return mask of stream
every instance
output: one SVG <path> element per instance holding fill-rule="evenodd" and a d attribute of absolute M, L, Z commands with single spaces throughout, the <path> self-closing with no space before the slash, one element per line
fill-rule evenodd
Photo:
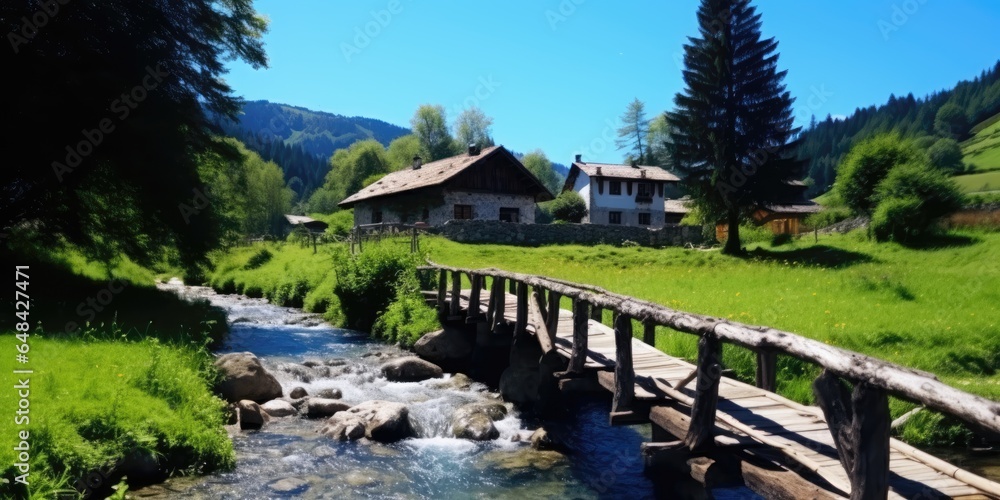
<path fill-rule="evenodd" d="M 352 404 L 378 399 L 406 403 L 419 436 L 392 444 L 335 441 L 318 433 L 324 421 L 294 417 L 276 418 L 258 431 L 232 431 L 237 460 L 236 470 L 201 477 L 177 478 L 136 492 L 139 497 L 214 499 L 261 498 L 628 498 L 654 498 L 653 483 L 643 475 L 643 465 L 638 452 L 641 442 L 650 440 L 648 427 L 609 427 L 608 420 L 609 399 L 571 398 L 558 418 L 541 422 L 523 418 L 511 405 L 509 415 L 495 424 L 501 435 L 496 441 L 476 442 L 450 437 L 450 420 L 454 409 L 471 402 L 497 402 L 498 395 L 480 383 L 459 383 L 463 377 L 436 379 L 419 382 L 389 382 L 378 373 L 381 360 L 404 353 L 400 349 L 372 340 L 364 333 L 330 327 L 315 315 L 238 295 L 220 295 L 206 287 L 189 287 L 174 281 L 161 287 L 190 298 L 203 298 L 226 310 L 231 330 L 219 353 L 250 351 L 257 355 L 268 370 L 279 380 L 286 396 L 293 387 L 304 387 L 310 395 L 329 388 L 341 390 L 343 401 Z M 568 452 L 534 451 L 524 440 L 512 442 L 514 435 L 526 436 L 542 424 L 553 435 L 559 435 Z M 330 376 L 301 380 L 287 369 L 308 359 L 330 361 L 337 367 Z"/>

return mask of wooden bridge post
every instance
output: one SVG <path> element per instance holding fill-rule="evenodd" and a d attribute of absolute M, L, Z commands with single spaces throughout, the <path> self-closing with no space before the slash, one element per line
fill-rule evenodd
<path fill-rule="evenodd" d="M 557 335 L 560 311 L 560 294 L 550 289 L 547 297 L 548 301 L 546 323 L 547 328 L 553 338 Z"/>
<path fill-rule="evenodd" d="M 452 274 L 451 299 L 449 320 L 455 320 L 460 319 L 460 310 L 462 273 L 458 271 L 454 271 Z"/>
<path fill-rule="evenodd" d="M 597 306 L 593 306 L 590 311 L 590 319 L 591 319 L 599 323 L 603 323 L 603 309 Z"/>
<path fill-rule="evenodd" d="M 615 388 L 611 410 L 612 414 L 630 411 L 634 400 L 634 394 L 635 374 L 633 368 L 632 343 L 632 320 L 630 316 L 618 313 L 615 319 L 614 330 L 616 352 L 615 375 Z"/>
<path fill-rule="evenodd" d="M 655 332 L 656 324 L 651 321 L 647 320 L 643 322 L 643 342 L 648 345 L 655 347 Z"/>
<path fill-rule="evenodd" d="M 777 353 L 769 350 L 759 350 L 756 354 L 757 359 L 756 372 L 756 386 L 770 392 L 776 392 L 776 380 L 777 376 L 776 369 Z"/>
<path fill-rule="evenodd" d="M 574 298 L 573 309 L 573 338 L 571 358 L 568 371 L 573 374 L 579 375 L 583 373 L 587 355 L 588 345 L 588 303 L 580 298 Z"/>
<path fill-rule="evenodd" d="M 447 283 L 447 271 L 441 268 L 439 275 L 439 281 L 437 299 L 437 303 L 440 316 L 444 317 L 447 312 L 446 305 Z"/>
<path fill-rule="evenodd" d="M 480 320 L 482 315 L 480 311 L 481 295 L 481 282 L 484 278 L 478 274 L 471 274 L 470 277 L 471 284 L 470 297 L 467 318 L 467 322 L 475 322 Z"/>
<path fill-rule="evenodd" d="M 516 308 L 514 336 L 520 335 L 526 332 L 526 328 L 528 323 L 528 284 L 517 280 L 516 285 Z"/>
<path fill-rule="evenodd" d="M 713 431 L 715 424 L 719 385 L 722 373 L 721 356 L 721 343 L 715 335 L 711 333 L 701 335 L 698 346 L 697 385 L 691 409 L 691 421 L 684 443 L 690 450 L 697 450 L 702 449 L 714 443 Z"/>
<path fill-rule="evenodd" d="M 509 280 L 509 293 L 513 295 L 517 293 L 516 284 L 518 283 L 513 280 Z"/>
<path fill-rule="evenodd" d="M 505 299 L 504 278 L 493 277 L 491 294 L 492 294 L 489 307 L 492 312 L 489 316 L 490 326 L 491 331 L 495 331 L 497 327 L 504 321 L 505 303 Z"/>
<path fill-rule="evenodd" d="M 864 381 L 856 383 L 852 391 L 835 375 L 825 369 L 813 384 L 814 393 L 828 423 L 841 462 L 851 483 L 850 499 L 854 500 L 887 498 L 889 487 L 891 421 L 887 393 Z"/>

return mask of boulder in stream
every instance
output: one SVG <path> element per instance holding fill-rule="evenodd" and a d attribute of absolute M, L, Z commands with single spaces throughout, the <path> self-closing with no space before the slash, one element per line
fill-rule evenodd
<path fill-rule="evenodd" d="M 237 409 L 239 424 L 241 430 L 253 430 L 260 429 L 269 419 L 269 417 L 256 402 L 249 400 L 242 400 L 237 403 Z"/>
<path fill-rule="evenodd" d="M 216 390 L 225 401 L 234 402 L 245 400 L 251 400 L 257 402 L 263 402 L 282 397 L 282 387 L 275 377 L 266 371 L 256 356 L 249 352 L 225 354 L 216 359 L 215 364 L 221 374 L 221 380 L 216 386 Z"/>
<path fill-rule="evenodd" d="M 335 388 L 326 388 L 318 391 L 315 395 L 316 397 L 330 399 L 340 399 L 342 396 L 342 390 Z"/>
<path fill-rule="evenodd" d="M 413 436 L 414 431 L 410 421 L 407 407 L 400 403 L 374 400 L 362 403 L 347 410 L 338 412 L 331 417 L 320 432 L 325 435 L 340 440 L 354 440 L 366 437 L 374 441 L 386 443 L 393 442 Z"/>
<path fill-rule="evenodd" d="M 306 389 L 302 387 L 295 387 L 289 392 L 289 397 L 293 399 L 299 399 L 304 397 L 308 395 Z"/>
<path fill-rule="evenodd" d="M 286 401 L 278 399 L 275 399 L 260 405 L 260 408 L 271 417 L 285 417 L 297 415 L 298 411 L 293 405 Z"/>
<path fill-rule="evenodd" d="M 418 356 L 430 362 L 437 363 L 465 360 L 470 357 L 473 347 L 461 331 L 451 328 L 446 328 L 423 335 L 414 345 L 413 350 Z"/>
<path fill-rule="evenodd" d="M 338 400 L 325 398 L 312 397 L 308 399 L 305 404 L 305 413 L 308 418 L 323 418 L 332 416 L 339 412 L 349 409 L 351 406 Z"/>
<path fill-rule="evenodd" d="M 383 364 L 380 369 L 383 376 L 387 379 L 391 381 L 412 382 L 441 377 L 443 373 L 442 369 L 438 366 L 415 356 L 406 356 L 389 361 Z"/>
<path fill-rule="evenodd" d="M 495 440 L 501 435 L 494 425 L 494 421 L 501 420 L 507 416 L 507 410 L 504 405 L 497 403 L 473 403 L 461 407 L 452 415 L 452 433 L 456 438 L 480 441 Z"/>

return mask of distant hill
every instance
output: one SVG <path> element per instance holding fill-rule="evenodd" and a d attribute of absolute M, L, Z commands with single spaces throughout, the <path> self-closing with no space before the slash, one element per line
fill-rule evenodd
<path fill-rule="evenodd" d="M 1000 170 L 1000 114 L 997 114 L 974 127 L 970 132 L 976 135 L 961 144 L 965 163 L 972 166 L 975 171 L 985 171 Z"/>
<path fill-rule="evenodd" d="M 811 196 L 826 192 L 835 181 L 836 168 L 852 146 L 865 139 L 880 133 L 896 131 L 905 137 L 942 136 L 941 127 L 935 124 L 938 113 L 946 104 L 957 107 L 959 112 L 952 124 L 953 135 L 960 141 L 966 141 L 990 127 L 986 123 L 1000 112 L 1000 63 L 971 80 L 959 82 L 955 87 L 918 99 L 911 94 L 904 97 L 891 96 L 886 104 L 859 109 L 846 119 L 834 120 L 829 114 L 825 120 L 810 125 L 801 135 L 798 157 L 808 162 L 809 176 L 814 184 L 810 191 Z M 1000 147 L 1000 140 L 986 138 L 974 152 L 969 142 L 965 142 L 966 161 L 973 163 L 980 169 L 989 169 L 985 162 L 996 162 L 1000 155 L 991 151 L 994 145 Z"/>
<path fill-rule="evenodd" d="M 258 135 L 280 138 L 290 145 L 299 145 L 307 153 L 329 158 L 335 150 L 347 147 L 359 140 L 372 138 L 386 146 L 394 139 L 410 133 L 408 129 L 376 119 L 363 117 L 351 117 L 266 101 L 252 101 L 245 104 L 239 123 L 241 127 Z"/>
<path fill-rule="evenodd" d="M 267 161 L 274 161 L 283 169 L 286 183 L 296 192 L 299 200 L 307 199 L 312 192 L 323 184 L 326 174 L 330 169 L 329 160 L 335 150 L 349 147 L 354 141 L 372 138 L 387 146 L 393 139 L 411 133 L 408 129 L 375 119 L 362 117 L 350 117 L 261 100 L 247 102 L 238 121 L 223 120 L 216 122 L 226 135 L 235 137 Z"/>

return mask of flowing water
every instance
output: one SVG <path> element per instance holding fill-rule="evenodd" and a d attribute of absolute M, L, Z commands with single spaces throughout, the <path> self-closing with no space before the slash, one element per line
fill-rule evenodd
<path fill-rule="evenodd" d="M 204 287 L 186 287 L 174 281 L 166 287 L 186 296 L 203 297 L 227 311 L 232 330 L 219 353 L 252 351 L 280 381 L 286 394 L 299 385 L 312 394 L 327 388 L 340 389 L 347 404 L 376 399 L 406 403 L 418 429 L 418 437 L 387 445 L 335 441 L 318 433 L 323 421 L 298 418 L 273 419 L 262 430 L 232 433 L 238 462 L 235 470 L 203 477 L 178 479 L 138 492 L 144 495 L 208 499 L 273 498 L 654 498 L 653 483 L 643 475 L 643 466 L 638 452 L 640 443 L 648 440 L 648 426 L 614 427 L 608 426 L 608 400 L 582 399 L 569 400 L 561 416 L 541 423 L 523 417 L 511 406 L 509 416 L 496 423 L 501 438 L 486 443 L 450 438 L 450 416 L 456 408 L 470 402 L 497 401 L 497 395 L 480 384 L 455 384 L 449 377 L 416 383 L 389 382 L 378 374 L 380 361 L 402 353 L 399 349 L 370 340 L 364 333 L 334 328 L 299 310 L 269 305 L 265 300 L 217 294 Z M 513 442 L 514 436 L 526 436 L 541 424 L 566 445 L 566 453 L 533 450 L 524 440 Z M 337 365 L 329 377 L 295 377 L 293 367 L 307 359 L 316 359 Z M 744 497 L 745 490 L 725 496 Z"/>

